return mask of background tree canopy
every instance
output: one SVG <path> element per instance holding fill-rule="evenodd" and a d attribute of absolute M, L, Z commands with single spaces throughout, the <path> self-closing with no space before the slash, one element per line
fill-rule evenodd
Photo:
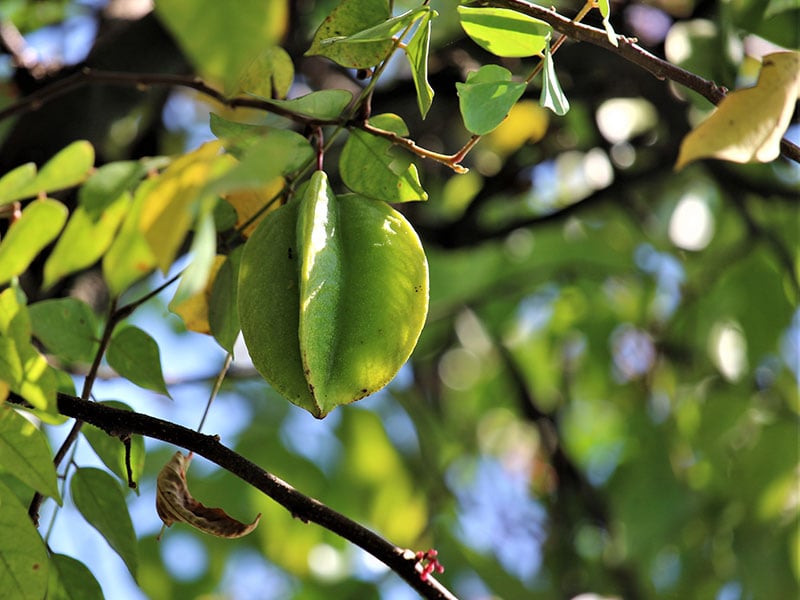
<path fill-rule="evenodd" d="M 156 0 L 4 0 L 0 9 L 0 592 L 2 598 L 409 598 L 653 598 L 786 598 L 797 592 L 800 575 L 798 460 L 800 326 L 797 242 L 800 128 L 789 124 L 798 97 L 798 7 L 787 1 L 554 2 L 556 13 L 516 0 L 410 2 L 381 0 Z M 187 482 L 194 497 L 233 516 L 204 513 L 186 497 L 176 450 L 195 451 Z M 192 522 L 173 525 L 159 542 L 160 514 Z M 325 229 L 324 212 L 338 214 L 337 229 Z M 719 118 L 695 129 L 717 103 Z M 238 537 L 259 513 L 254 532 Z"/>

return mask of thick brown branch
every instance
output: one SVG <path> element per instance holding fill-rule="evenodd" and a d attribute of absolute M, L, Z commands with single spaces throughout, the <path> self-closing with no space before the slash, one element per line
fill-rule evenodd
<path fill-rule="evenodd" d="M 314 522 L 355 544 L 385 564 L 403 579 L 425 599 L 457 600 L 455 596 L 433 577 L 422 581 L 414 553 L 394 545 L 362 525 L 298 491 L 289 484 L 261 468 L 219 442 L 216 436 L 203 434 L 170 422 L 139 413 L 121 410 L 65 394 L 58 393 L 58 410 L 62 414 L 99 427 L 111 435 L 132 434 L 154 438 L 184 448 L 209 460 L 255 487 L 290 511 L 293 516 L 305 522 Z M 12 393 L 9 401 L 23 403 L 24 399 Z"/>
<path fill-rule="evenodd" d="M 682 85 L 698 93 L 716 105 L 726 96 L 727 90 L 715 83 L 679 67 L 652 54 L 634 42 L 637 40 L 618 36 L 618 46 L 614 46 L 609 40 L 604 30 L 571 21 L 552 10 L 548 10 L 522 0 L 481 0 L 475 5 L 510 9 L 547 22 L 558 32 L 574 40 L 593 44 L 617 55 L 647 71 L 660 80 L 670 80 Z M 800 163 L 800 147 L 785 138 L 781 142 L 781 152 L 785 157 Z"/>

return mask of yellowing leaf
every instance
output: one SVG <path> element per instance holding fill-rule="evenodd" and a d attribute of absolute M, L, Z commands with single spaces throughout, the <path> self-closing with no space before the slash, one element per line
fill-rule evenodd
<path fill-rule="evenodd" d="M 504 156 L 514 152 L 526 143 L 535 143 L 542 139 L 547 131 L 549 123 L 549 116 L 547 111 L 536 102 L 531 100 L 522 100 L 514 105 L 505 120 L 494 130 L 486 136 L 485 141 L 493 150 Z"/>
<path fill-rule="evenodd" d="M 780 141 L 789 124 L 800 89 L 800 52 L 780 52 L 764 56 L 761 72 L 757 83 L 754 87 L 731 92 L 719 105 L 714 113 L 685 137 L 681 146 L 675 169 L 680 170 L 688 163 L 701 158 L 715 158 L 739 163 L 754 162 L 768 162 L 778 157 Z"/>
<path fill-rule="evenodd" d="M 221 157 L 219 153 L 222 146 L 218 140 L 204 144 L 197 149 L 175 160 L 164 172 L 150 191 L 142 205 L 139 224 L 139 228 L 155 256 L 157 265 L 165 274 L 171 265 L 177 251 L 192 223 L 193 207 L 201 198 L 201 192 L 211 178 L 218 176 L 221 167 L 229 167 L 233 164 Z"/>
<path fill-rule="evenodd" d="M 256 528 L 261 516 L 260 512 L 251 524 L 246 524 L 232 518 L 221 509 L 206 507 L 191 496 L 186 481 L 185 472 L 191 455 L 188 457 L 177 451 L 172 458 L 161 470 L 157 479 L 156 504 L 157 513 L 167 528 L 176 522 L 184 522 L 203 532 L 219 537 L 228 538 L 238 538 L 248 534 Z"/>
<path fill-rule="evenodd" d="M 278 177 L 261 187 L 250 189 L 243 189 L 226 194 L 225 198 L 235 209 L 237 216 L 236 227 L 244 237 L 249 237 L 262 218 L 271 211 L 279 207 L 276 197 L 283 189 L 285 182 L 283 177 Z M 267 210 L 262 210 L 269 202 L 273 202 Z M 253 219 L 259 211 L 263 211 L 258 217 Z"/>
<path fill-rule="evenodd" d="M 225 261 L 225 256 L 217 255 L 214 260 L 209 278 L 205 288 L 198 293 L 191 296 L 170 309 L 182 318 L 187 329 L 191 331 L 206 334 L 210 334 L 210 327 L 208 319 L 209 307 L 209 300 L 216 275 L 219 269 Z"/>

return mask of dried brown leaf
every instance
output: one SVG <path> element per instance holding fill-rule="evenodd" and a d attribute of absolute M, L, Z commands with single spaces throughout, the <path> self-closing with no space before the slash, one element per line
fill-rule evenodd
<path fill-rule="evenodd" d="M 261 515 L 259 513 L 252 523 L 246 524 L 231 517 L 220 508 L 208 508 L 194 498 L 188 490 L 185 473 L 190 457 L 184 456 L 181 452 L 177 452 L 162 469 L 157 477 L 156 509 L 159 516 L 167 528 L 176 522 L 184 522 L 206 533 L 222 538 L 239 538 L 253 531 L 259 522 Z"/>

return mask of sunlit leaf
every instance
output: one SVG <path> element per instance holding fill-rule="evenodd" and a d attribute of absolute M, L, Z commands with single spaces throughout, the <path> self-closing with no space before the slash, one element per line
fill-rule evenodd
<path fill-rule="evenodd" d="M 17 167 L 0 178 L 0 206 L 16 201 L 25 197 L 24 191 L 21 195 L 20 192 L 26 189 L 32 183 L 36 176 L 36 167 L 34 163 L 27 163 Z"/>
<path fill-rule="evenodd" d="M 158 266 L 164 273 L 168 271 L 180 246 L 191 226 L 201 202 L 210 193 L 205 191 L 210 181 L 219 178 L 225 170 L 229 169 L 232 165 L 225 157 L 220 156 L 221 144 L 217 141 L 207 143 L 175 160 L 156 180 L 155 184 L 149 191 L 141 206 L 139 228 L 149 245 Z"/>
<path fill-rule="evenodd" d="M 69 556 L 54 553 L 50 555 L 50 575 L 47 596 L 47 600 L 103 600 L 104 598 L 101 587 L 89 569 L 83 563 Z"/>
<path fill-rule="evenodd" d="M 250 93 L 268 98 L 282 98 L 286 96 L 294 79 L 294 66 L 288 53 L 282 48 L 278 46 L 272 46 L 260 52 L 245 69 L 238 83 L 238 91 Z"/>
<path fill-rule="evenodd" d="M 264 48 L 272 46 L 284 35 L 288 24 L 289 4 L 287 0 L 240 0 L 233 11 L 228 3 L 212 0 L 159 0 L 156 4 L 156 14 L 175 37 L 183 50 L 202 76 L 212 81 L 221 83 L 226 94 L 235 92 L 241 76 L 247 66 Z"/>
<path fill-rule="evenodd" d="M 174 297 L 170 304 L 171 311 L 177 305 L 203 291 L 207 286 L 212 270 L 217 247 L 216 232 L 211 206 L 201 209 L 201 214 L 198 218 L 190 249 L 191 261 L 188 267 L 184 270 Z"/>
<path fill-rule="evenodd" d="M 45 435 L 32 423 L 8 406 L 0 406 L 0 464 L 4 470 L 43 495 L 52 497 L 61 505 L 61 500 L 58 488 L 55 468 L 53 464 L 51 449 Z"/>
<path fill-rule="evenodd" d="M 227 152 L 239 159 L 243 157 L 246 150 L 256 144 L 264 137 L 276 130 L 268 126 L 231 121 L 213 112 L 210 115 L 210 128 L 213 134 L 221 139 Z"/>
<path fill-rule="evenodd" d="M 504 156 L 519 149 L 524 143 L 536 143 L 545 136 L 549 125 L 549 113 L 538 103 L 532 100 L 522 99 L 513 106 L 506 119 L 483 140 L 487 144 L 496 152 Z M 450 181 L 453 181 L 464 178 L 455 178 Z"/>
<path fill-rule="evenodd" d="M 84 181 L 89 175 L 94 163 L 94 148 L 88 141 L 76 141 L 61 150 L 40 169 L 34 180 L 19 192 L 24 197 L 34 196 L 74 186 Z"/>
<path fill-rule="evenodd" d="M 280 195 L 284 190 L 286 180 L 282 177 L 277 177 L 264 185 L 259 187 L 239 190 L 226 194 L 225 199 L 235 210 L 236 219 L 235 226 L 243 237 L 249 237 L 257 225 L 267 213 L 278 208 L 280 204 L 279 199 Z"/>
<path fill-rule="evenodd" d="M 94 451 L 104 464 L 127 485 L 129 480 L 125 461 L 125 446 L 119 438 L 111 436 L 105 431 L 85 423 L 81 431 Z M 138 483 L 142 476 L 145 460 L 144 440 L 142 436 L 132 435 L 130 439 L 130 456 L 131 476 L 134 482 Z M 126 404 L 115 401 L 104 401 L 99 404 L 122 410 L 133 410 Z"/>
<path fill-rule="evenodd" d="M 417 95 L 418 106 L 423 120 L 426 116 L 432 104 L 434 92 L 428 81 L 428 67 L 431 26 L 431 20 L 438 14 L 432 11 L 427 13 L 420 22 L 416 31 L 405 49 L 410 63 L 412 75 Z"/>
<path fill-rule="evenodd" d="M 618 43 L 617 36 L 610 22 L 610 4 L 609 0 L 598 0 L 597 6 L 603 18 L 602 22 L 604 26 L 609 42 L 616 47 L 618 47 Z"/>
<path fill-rule="evenodd" d="M 70 274 L 90 266 L 99 260 L 112 243 L 131 203 L 131 198 L 127 193 L 118 197 L 115 202 L 104 208 L 96 220 L 80 205 L 73 211 L 65 228 L 44 266 L 44 286 L 48 287 Z"/>
<path fill-rule="evenodd" d="M 99 336 L 97 319 L 91 308 L 84 302 L 74 298 L 60 298 L 38 302 L 28 307 L 34 334 L 50 352 L 67 362 L 80 362 L 89 363 L 93 360 L 98 348 Z"/>
<path fill-rule="evenodd" d="M 8 385 L 10 389 L 25 398 L 34 408 L 49 412 L 55 412 L 56 396 L 56 380 L 54 370 L 31 343 L 31 325 L 24 295 L 17 285 L 13 285 L 0 293 L 0 376 Z"/>
<path fill-rule="evenodd" d="M 540 100 L 541 105 L 552 110 L 556 115 L 563 116 L 569 111 L 569 102 L 562 90 L 556 73 L 549 45 L 546 45 L 544 54 L 543 85 Z"/>
<path fill-rule="evenodd" d="M 70 488 L 72 501 L 81 514 L 106 540 L 111 547 L 122 559 L 133 577 L 136 578 L 138 561 L 136 537 L 124 496 L 117 482 L 111 475 L 99 469 L 86 467 L 77 469 L 72 477 Z"/>
<path fill-rule="evenodd" d="M 253 140 L 239 155 L 240 161 L 236 163 L 222 176 L 213 181 L 203 189 L 203 194 L 222 194 L 237 190 L 256 189 L 272 184 L 276 178 L 290 173 L 298 169 L 313 158 L 314 152 L 308 140 L 296 132 L 280 129 L 270 129 L 261 137 Z"/>
<path fill-rule="evenodd" d="M 273 100 L 269 98 L 261 98 L 271 104 L 308 118 L 323 120 L 334 120 L 340 117 L 353 98 L 350 91 L 339 89 L 330 89 L 317 91 L 289 100 Z"/>
<path fill-rule="evenodd" d="M 146 172 L 145 165 L 139 161 L 120 161 L 106 164 L 97 169 L 81 187 L 78 193 L 78 202 L 93 222 L 98 222 L 106 210 L 117 203 L 120 197 L 125 193 L 133 190 Z"/>
<path fill-rule="evenodd" d="M 160 355 L 158 345 L 152 337 L 142 330 L 133 326 L 126 326 L 116 330 L 110 341 L 106 355 L 109 365 L 121 375 L 139 386 L 167 395 L 169 394 L 165 384 L 161 368 Z"/>
<path fill-rule="evenodd" d="M 42 249 L 56 238 L 67 219 L 68 212 L 66 207 L 61 203 L 52 199 L 40 199 L 32 202 L 24 209 L 20 218 L 13 223 L 0 244 L 0 284 L 7 282 L 10 278 L 23 273 Z"/>
<path fill-rule="evenodd" d="M 353 191 L 373 199 L 389 202 L 403 202 L 421 200 L 427 200 L 428 196 L 421 185 L 416 167 L 409 153 L 393 144 L 388 140 L 361 130 L 354 130 L 346 142 L 341 155 L 339 164 L 343 181 Z M 372 126 L 404 136 L 408 131 L 402 119 L 394 114 L 375 115 L 369 120 Z"/>
<path fill-rule="evenodd" d="M 516 83 L 511 81 L 511 72 L 504 68 L 494 65 L 486 65 L 469 74 L 465 83 L 456 83 L 459 99 L 459 106 L 466 128 L 473 133 L 480 135 L 488 133 L 498 126 L 505 118 L 513 106 L 522 95 L 526 87 L 524 83 Z"/>
<path fill-rule="evenodd" d="M 186 480 L 186 471 L 190 458 L 178 451 L 162 469 L 157 477 L 156 508 L 159 516 L 167 528 L 177 522 L 186 523 L 203 532 L 217 537 L 228 538 L 237 538 L 245 536 L 255 529 L 261 517 L 261 513 L 248 525 L 231 517 L 220 508 L 208 508 L 191 496 Z"/>
<path fill-rule="evenodd" d="M 22 504 L 4 484 L 0 481 L 0 588 L 4 596 L 12 600 L 24 600 L 44 597 L 47 589 L 48 582 L 49 562 L 46 547 Z"/>
<path fill-rule="evenodd" d="M 735 91 L 728 94 L 709 118 L 694 129 L 683 140 L 675 167 L 677 171 L 692 161 L 703 158 L 715 158 L 739 163 L 772 161 L 780 155 L 780 141 L 789 124 L 800 90 L 800 52 L 780 52 L 764 56 L 762 69 L 755 87 Z"/>
<path fill-rule="evenodd" d="M 114 240 L 103 258 L 102 270 L 104 278 L 112 295 L 119 295 L 132 284 L 151 272 L 156 267 L 156 259 L 154 254 L 139 228 L 139 224 L 142 207 L 152 188 L 156 186 L 157 178 L 144 181 L 136 190 L 133 201 Z"/>
<path fill-rule="evenodd" d="M 427 12 L 431 9 L 425 6 L 407 11 L 400 15 L 391 18 L 370 28 L 362 30 L 354 34 L 345 36 L 341 35 L 321 40 L 320 43 L 323 46 L 329 46 L 333 44 L 341 44 L 379 42 L 390 40 L 396 35 L 400 33 L 411 25 L 421 12 Z"/>
<path fill-rule="evenodd" d="M 473 8 L 460 5 L 458 9 L 461 25 L 470 38 L 490 53 L 503 57 L 524 57 L 539 54 L 543 50 L 552 30 L 551 26 L 545 22 L 509 9 L 495 8 Z"/>
<path fill-rule="evenodd" d="M 368 68 L 376 65 L 386 58 L 392 46 L 392 41 L 349 44 L 326 44 L 325 41 L 333 38 L 346 37 L 382 23 L 390 18 L 390 9 L 388 0 L 342 0 L 322 23 L 316 32 L 311 45 L 305 55 L 322 55 L 345 67 Z"/>
<path fill-rule="evenodd" d="M 206 285 L 203 289 L 180 302 L 176 303 L 171 303 L 170 310 L 180 316 L 188 330 L 206 334 L 210 333 L 209 316 L 209 300 L 214 282 L 219 269 L 225 261 L 226 257 L 218 254 L 214 259 L 208 278 Z"/>

